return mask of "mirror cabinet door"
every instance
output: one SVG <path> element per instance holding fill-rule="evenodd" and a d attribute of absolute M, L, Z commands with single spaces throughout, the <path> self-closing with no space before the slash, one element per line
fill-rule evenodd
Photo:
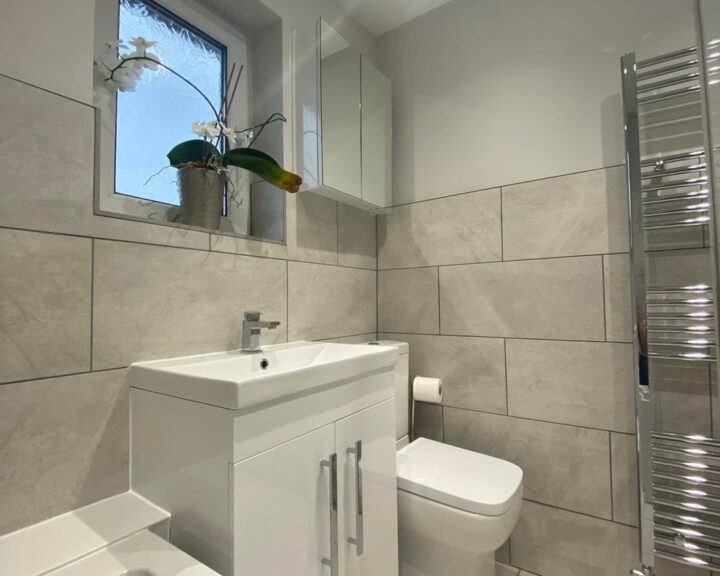
<path fill-rule="evenodd" d="M 362 197 L 361 159 L 361 118 L 360 53 L 322 19 L 320 25 L 321 92 L 322 175 L 324 185 L 354 196 L 358 198 Z"/>
<path fill-rule="evenodd" d="M 362 131 L 362 200 L 381 207 L 388 207 L 391 203 L 391 195 L 392 119 L 391 115 L 392 99 L 391 82 L 373 64 L 363 57 L 361 73 Z"/>

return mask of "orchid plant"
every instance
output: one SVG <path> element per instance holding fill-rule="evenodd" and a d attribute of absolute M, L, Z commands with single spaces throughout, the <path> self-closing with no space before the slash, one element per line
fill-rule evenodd
<path fill-rule="evenodd" d="M 235 74 L 235 64 L 231 69 L 227 83 L 228 87 L 224 95 L 219 110 L 212 102 L 195 84 L 165 64 L 150 50 L 158 43 L 141 37 L 134 37 L 126 44 L 121 41 L 107 44 L 107 49 L 96 64 L 105 74 L 105 83 L 110 89 L 125 92 L 134 92 L 145 71 L 156 71 L 161 68 L 176 76 L 197 92 L 205 101 L 213 112 L 214 120 L 193 122 L 191 131 L 199 137 L 179 143 L 169 151 L 167 155 L 170 165 L 176 168 L 193 167 L 213 170 L 227 176 L 230 165 L 246 169 L 272 184 L 291 193 L 297 192 L 302 182 L 299 176 L 285 170 L 270 156 L 252 147 L 266 126 L 274 122 L 287 120 L 281 113 L 275 113 L 259 125 L 238 131 L 230 127 L 228 121 L 228 111 L 234 98 L 243 67 Z M 223 143 L 229 144 L 227 152 L 222 153 Z"/>

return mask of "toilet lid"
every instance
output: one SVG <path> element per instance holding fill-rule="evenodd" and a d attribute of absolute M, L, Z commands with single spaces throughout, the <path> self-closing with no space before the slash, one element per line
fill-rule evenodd
<path fill-rule="evenodd" d="M 423 438 L 420 438 L 398 451 L 398 488 L 402 490 L 466 511 L 488 516 L 496 516 L 504 514 L 521 497 L 523 471 L 516 465 L 500 459 Z"/>

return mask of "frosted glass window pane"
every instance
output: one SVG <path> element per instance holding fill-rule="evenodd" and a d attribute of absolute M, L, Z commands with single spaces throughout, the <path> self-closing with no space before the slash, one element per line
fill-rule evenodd
<path fill-rule="evenodd" d="M 167 152 L 178 143 L 196 137 L 191 131 L 191 122 L 213 120 L 214 115 L 207 103 L 193 89 L 165 69 L 160 68 L 156 71 L 145 70 L 135 92 L 126 93 L 118 92 L 116 128 L 116 153 L 115 192 L 174 205 L 179 204 L 175 168 L 162 169 L 168 165 Z M 119 37 L 126 41 L 138 35 L 159 43 L 151 49 L 166 64 L 198 86 L 219 109 L 224 86 L 226 54 L 225 47 L 154 3 L 143 0 L 120 0 Z"/>

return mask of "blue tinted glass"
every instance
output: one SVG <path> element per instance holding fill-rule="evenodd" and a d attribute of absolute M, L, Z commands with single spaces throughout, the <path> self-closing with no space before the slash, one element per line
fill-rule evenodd
<path fill-rule="evenodd" d="M 158 172 L 168 165 L 167 152 L 178 143 L 196 137 L 191 131 L 191 124 L 195 121 L 214 120 L 213 112 L 205 101 L 193 89 L 165 69 L 160 68 L 156 71 L 145 70 L 135 92 L 123 93 L 118 91 L 116 134 L 116 162 L 115 191 L 119 193 L 171 204 L 178 204 L 176 170 L 171 168 Z M 133 37 L 140 36 L 158 43 L 151 50 L 162 62 L 187 78 L 202 90 L 218 109 L 224 87 L 225 47 L 209 38 L 178 18 L 174 17 L 153 3 L 142 0 L 120 0 L 119 37 L 127 42 Z"/>

